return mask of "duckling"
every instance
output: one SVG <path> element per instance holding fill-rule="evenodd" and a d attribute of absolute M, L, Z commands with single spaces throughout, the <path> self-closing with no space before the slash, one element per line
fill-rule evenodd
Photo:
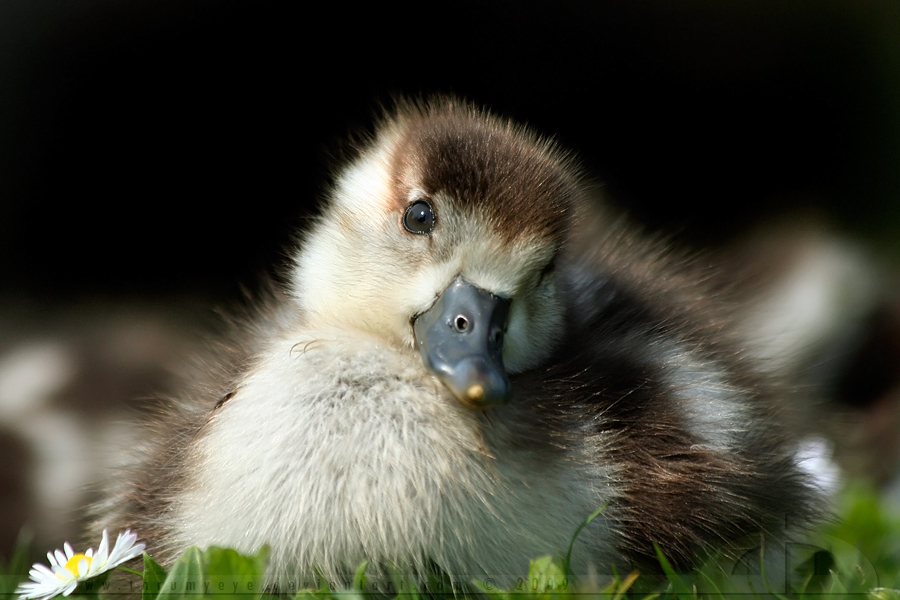
<path fill-rule="evenodd" d="M 804 522 L 814 513 L 815 495 L 796 463 L 789 437 L 778 425 L 778 390 L 742 355 L 729 330 L 729 312 L 709 293 L 702 270 L 603 210 L 569 154 L 528 130 L 457 99 L 439 98 L 424 102 L 402 102 L 337 177 L 319 217 L 302 236 L 289 273 L 289 285 L 258 310 L 190 392 L 171 404 L 129 475 L 109 495 L 96 526 L 138 530 L 156 559 L 168 564 L 189 545 L 231 547 L 248 553 L 269 544 L 268 582 L 286 586 L 323 576 L 345 581 L 364 560 L 375 570 L 388 564 L 421 581 L 436 568 L 459 581 L 489 578 L 507 584 L 523 574 L 531 558 L 565 551 L 578 525 L 601 506 L 606 508 L 577 538 L 572 563 L 575 572 L 628 565 L 657 570 L 656 542 L 676 566 L 688 568 L 712 551 L 737 551 L 742 539 L 782 535 L 786 522 Z"/>

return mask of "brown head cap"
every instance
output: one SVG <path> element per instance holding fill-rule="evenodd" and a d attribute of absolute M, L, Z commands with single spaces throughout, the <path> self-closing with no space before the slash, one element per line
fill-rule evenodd
<path fill-rule="evenodd" d="M 541 139 L 520 126 L 493 116 L 466 103 L 451 99 L 441 99 L 423 103 L 402 105 L 394 121 L 400 136 L 391 162 L 397 202 L 406 205 L 413 184 L 427 195 L 447 195 L 463 210 L 476 210 L 485 216 L 499 234 L 509 241 L 525 236 L 559 237 L 566 226 L 566 218 L 577 189 L 578 178 L 569 158 L 550 141 Z"/>

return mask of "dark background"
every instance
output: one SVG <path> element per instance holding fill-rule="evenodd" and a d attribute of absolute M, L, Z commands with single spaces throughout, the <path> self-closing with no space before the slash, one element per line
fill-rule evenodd
<path fill-rule="evenodd" d="M 159 298 L 183 293 L 229 299 L 283 259 L 292 232 L 315 207 L 336 149 L 349 132 L 368 128 L 379 105 L 397 94 L 455 93 L 530 124 L 574 150 L 616 203 L 653 229 L 662 229 L 698 246 L 720 244 L 758 224 L 783 215 L 814 211 L 844 233 L 867 240 L 877 251 L 896 260 L 900 225 L 900 6 L 897 1 L 816 0 L 638 1 L 424 4 L 405 8 L 370 2 L 366 8 L 333 2 L 302 9 L 297 3 L 185 0 L 5 0 L 0 6 L 0 295 L 63 302 L 87 296 Z"/>

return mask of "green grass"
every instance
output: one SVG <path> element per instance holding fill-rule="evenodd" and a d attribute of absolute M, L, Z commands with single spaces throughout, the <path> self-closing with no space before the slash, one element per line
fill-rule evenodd
<path fill-rule="evenodd" d="M 465 588 L 454 587 L 447 581 L 434 580 L 420 590 L 412 587 L 394 572 L 391 581 L 379 587 L 366 576 L 367 565 L 361 565 L 347 589 L 331 589 L 323 577 L 307 589 L 293 590 L 278 597 L 299 600 L 424 600 L 438 596 L 462 600 L 475 597 L 490 600 L 640 600 L 728 600 L 765 598 L 774 600 L 819 599 L 900 600 L 900 515 L 888 513 L 875 493 L 861 486 L 848 486 L 842 494 L 839 518 L 800 542 L 789 544 L 776 561 L 766 560 L 766 548 L 738 563 L 713 560 L 694 572 L 676 573 L 658 548 L 658 556 L 665 578 L 661 583 L 642 577 L 637 571 L 621 576 L 615 572 L 579 581 L 568 570 L 572 549 L 563 557 L 540 556 L 523 567 L 522 578 L 509 590 L 496 589 L 489 581 L 471 581 Z M 263 587 L 263 575 L 268 555 L 265 548 L 254 556 L 243 556 L 232 550 L 189 548 L 168 572 L 145 554 L 142 600 L 178 600 L 210 596 L 238 598 L 245 600 L 275 600 Z M 27 577 L 29 565 L 25 563 L 25 539 L 0 578 L 0 599 L 14 598 L 15 587 Z M 95 596 L 103 580 L 95 581 L 90 594 L 83 585 L 71 597 Z M 599 514 L 600 510 L 586 520 L 582 527 Z"/>

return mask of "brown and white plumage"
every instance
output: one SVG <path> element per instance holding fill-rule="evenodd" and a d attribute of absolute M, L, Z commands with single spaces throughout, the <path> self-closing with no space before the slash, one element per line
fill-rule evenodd
<path fill-rule="evenodd" d="M 530 558 L 564 550 L 579 523 L 603 504 L 608 508 L 579 536 L 574 555 L 575 570 L 631 564 L 653 568 L 656 541 L 678 566 L 690 566 L 708 551 L 737 547 L 743 538 L 780 534 L 786 521 L 806 521 L 813 498 L 778 422 L 776 391 L 741 354 L 729 331 L 730 319 L 692 268 L 596 207 L 583 180 L 564 153 L 526 130 L 456 100 L 402 105 L 337 179 L 320 217 L 305 235 L 296 256 L 289 289 L 239 333 L 239 348 L 211 365 L 211 377 L 174 405 L 132 476 L 110 495 L 100 525 L 135 528 L 147 537 L 150 551 L 166 562 L 189 545 L 234 547 L 248 553 L 267 543 L 273 552 L 268 576 L 272 582 L 310 581 L 316 568 L 331 578 L 347 577 L 364 560 L 422 576 L 435 566 L 462 581 L 488 577 L 507 583 L 523 573 Z M 502 349 L 502 360 L 481 357 L 472 374 L 453 371 L 466 357 L 449 359 L 451 374 L 441 371 L 426 342 L 415 323 L 444 303 L 455 281 L 508 308 L 501 335 L 492 335 L 484 354 Z M 422 228 L 407 219 L 411 205 L 425 204 Z M 461 328 L 481 326 L 480 317 L 467 317 Z"/>

